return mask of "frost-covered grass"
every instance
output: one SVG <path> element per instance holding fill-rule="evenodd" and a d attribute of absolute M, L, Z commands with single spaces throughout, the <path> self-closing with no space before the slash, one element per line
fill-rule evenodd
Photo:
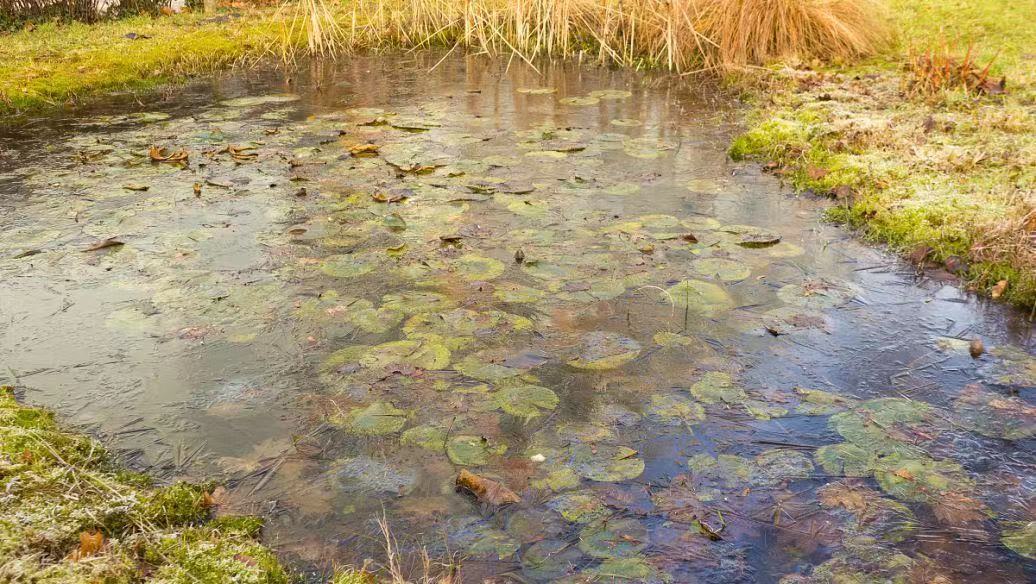
<path fill-rule="evenodd" d="M 51 584 L 153 582 L 157 583 L 190 582 L 202 584 L 231 582 L 280 584 L 290 579 L 271 551 L 258 542 L 262 522 L 258 518 L 229 516 L 212 519 L 212 500 L 208 487 L 179 483 L 165 487 L 154 486 L 146 476 L 118 469 L 102 446 L 88 437 L 59 430 L 51 413 L 16 403 L 11 387 L 0 388 L 0 581 Z"/>

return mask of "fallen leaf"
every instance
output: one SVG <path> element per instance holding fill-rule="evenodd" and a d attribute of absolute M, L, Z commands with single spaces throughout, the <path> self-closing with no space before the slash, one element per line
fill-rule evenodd
<path fill-rule="evenodd" d="M 88 252 L 100 250 L 112 247 L 116 247 L 124 245 L 124 242 L 120 241 L 115 238 L 109 238 L 93 244 L 81 251 L 84 252 Z"/>
<path fill-rule="evenodd" d="M 136 183 L 130 183 L 122 186 L 126 190 L 142 192 L 149 190 L 149 187 L 150 186 Z"/>
<path fill-rule="evenodd" d="M 74 562 L 84 558 L 94 555 L 101 551 L 104 545 L 105 541 L 104 535 L 99 531 L 93 530 L 80 532 L 80 545 L 72 552 L 71 557 Z"/>
<path fill-rule="evenodd" d="M 969 352 L 972 358 L 977 358 L 981 356 L 985 351 L 984 345 L 981 339 L 975 337 L 969 344 Z"/>
<path fill-rule="evenodd" d="M 499 482 L 477 475 L 466 470 L 461 470 L 456 480 L 457 487 L 474 495 L 481 502 L 496 505 L 502 505 L 521 502 L 521 498 L 515 493 Z"/>
<path fill-rule="evenodd" d="M 993 299 L 999 299 L 1003 295 L 1007 288 L 1008 284 L 1008 280 L 1001 280 L 996 283 L 992 288 L 990 294 Z"/>
<path fill-rule="evenodd" d="M 359 144 L 349 147 L 349 151 L 352 156 L 357 157 L 372 156 L 377 155 L 380 149 L 378 145 L 370 143 L 366 143 L 364 144 Z"/>
<path fill-rule="evenodd" d="M 153 162 L 170 163 L 186 163 L 188 160 L 188 154 L 185 148 L 175 151 L 171 151 L 165 147 L 151 146 L 148 152 L 150 158 Z"/>

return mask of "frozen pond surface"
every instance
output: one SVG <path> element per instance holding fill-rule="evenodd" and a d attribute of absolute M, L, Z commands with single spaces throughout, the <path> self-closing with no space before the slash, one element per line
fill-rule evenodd
<path fill-rule="evenodd" d="M 722 99 L 707 100 L 679 85 L 606 70 L 554 67 L 542 72 L 466 58 L 409 57 L 352 59 L 333 70 L 316 69 L 289 84 L 274 74 L 232 77 L 131 108 L 112 104 L 75 118 L 43 120 L 0 137 L 0 370 L 32 403 L 47 405 L 122 450 L 128 463 L 166 478 L 229 480 L 227 507 L 268 517 L 267 541 L 316 579 L 335 563 L 381 557 L 377 520 L 384 512 L 404 551 L 460 556 L 465 581 L 828 582 L 842 575 L 905 582 L 1027 582 L 1036 577 L 1035 366 L 1027 316 L 978 302 L 823 223 L 821 202 L 791 195 L 755 164 L 733 164 L 724 154 L 739 113 Z M 461 468 L 499 482 L 521 496 L 521 502 L 497 508 L 453 488 Z M 972 338 L 983 339 L 987 353 L 969 356 Z"/>

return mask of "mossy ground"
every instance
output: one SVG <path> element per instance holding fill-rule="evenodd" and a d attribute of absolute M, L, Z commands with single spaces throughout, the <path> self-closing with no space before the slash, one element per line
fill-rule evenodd
<path fill-rule="evenodd" d="M 775 72 L 756 96 L 749 129 L 732 142 L 729 153 L 735 159 L 753 158 L 768 163 L 796 189 L 835 197 L 839 202 L 828 212 L 832 219 L 859 228 L 866 238 L 886 244 L 927 265 L 946 265 L 977 292 L 991 292 L 1006 279 L 1003 299 L 1030 310 L 1036 306 L 1036 257 L 1031 242 L 1036 195 L 1036 126 L 1032 115 L 1036 92 L 1036 68 L 1026 47 L 1036 46 L 1036 29 L 1029 24 L 1036 9 L 1034 0 L 923 3 L 916 0 L 889 0 L 897 41 L 882 55 L 862 65 L 821 69 L 787 68 Z M 912 56 L 930 48 L 964 54 L 971 45 L 982 66 L 993 59 L 993 75 L 1007 77 L 1007 95 L 987 95 L 955 89 L 920 96 L 908 91 L 906 65 Z"/>
<path fill-rule="evenodd" d="M 208 16 L 196 13 L 157 17 L 141 16 L 92 24 L 51 22 L 25 26 L 13 32 L 0 32 L 0 118 L 78 102 L 83 98 L 112 91 L 149 89 L 165 83 L 222 70 L 242 61 L 280 53 L 286 33 L 285 23 L 268 10 L 252 10 L 239 13 Z"/>
<path fill-rule="evenodd" d="M 262 521 L 253 517 L 221 517 L 211 520 L 212 502 L 208 487 L 179 483 L 166 487 L 154 487 L 146 476 L 118 469 L 102 446 L 88 437 L 59 430 L 51 413 L 17 404 L 9 386 L 0 388 L 0 491 L 3 502 L 0 514 L 0 581 L 65 584 L 84 583 L 211 583 L 238 582 L 278 584 L 290 579 L 271 551 L 258 542 Z"/>

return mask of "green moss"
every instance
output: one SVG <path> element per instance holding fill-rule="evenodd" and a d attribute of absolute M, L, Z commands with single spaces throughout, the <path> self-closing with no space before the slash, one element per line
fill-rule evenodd
<path fill-rule="evenodd" d="M 258 543 L 262 521 L 253 517 L 223 517 L 211 520 L 207 494 L 211 487 L 179 483 L 166 487 L 153 487 L 147 476 L 117 469 L 102 446 L 87 437 L 60 431 L 51 413 L 17 404 L 9 386 L 0 388 L 0 489 L 7 497 L 0 511 L 0 562 L 6 575 L 40 584 L 137 582 L 147 572 L 151 582 L 223 583 L 230 582 L 279 584 L 290 579 L 270 550 Z M 83 532 L 99 532 L 107 543 L 86 562 L 72 559 L 79 548 Z"/>

